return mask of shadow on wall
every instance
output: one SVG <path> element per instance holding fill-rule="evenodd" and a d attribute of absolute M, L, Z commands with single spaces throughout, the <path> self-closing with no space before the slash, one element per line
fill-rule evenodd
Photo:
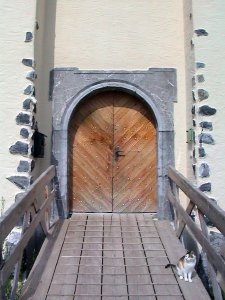
<path fill-rule="evenodd" d="M 51 164 L 51 145 L 52 123 L 52 102 L 49 101 L 49 86 L 50 70 L 54 68 L 55 37 L 56 10 L 57 4 L 57 0 L 53 0 L 49 1 L 45 0 L 38 0 L 36 6 L 36 21 L 34 31 L 35 31 L 34 40 L 34 55 L 35 67 L 37 75 L 37 78 L 35 82 L 35 95 L 37 102 L 37 111 L 35 116 L 38 126 L 39 131 L 46 135 L 45 150 L 45 157 L 36 160 L 36 167 L 33 175 L 35 179 L 39 175 Z"/>

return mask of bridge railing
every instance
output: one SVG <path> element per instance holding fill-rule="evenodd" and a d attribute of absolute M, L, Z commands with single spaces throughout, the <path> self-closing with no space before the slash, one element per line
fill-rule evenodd
<path fill-rule="evenodd" d="M 37 228 L 40 225 L 46 237 L 49 234 L 51 225 L 50 226 L 51 211 L 52 203 L 55 197 L 55 193 L 53 181 L 55 174 L 55 166 L 50 166 L 31 186 L 29 190 L 24 195 L 22 198 L 12 205 L 0 219 L 0 282 L 1 288 L 0 295 L 0 299 L 17 299 L 17 293 L 18 283 L 21 272 L 21 267 L 24 254 L 24 250 L 27 246 L 30 240 L 34 235 Z M 21 227 L 21 235 L 19 240 L 13 249 L 6 255 L 3 254 L 6 240 L 13 229 L 18 226 L 19 223 Z"/>
<path fill-rule="evenodd" d="M 168 191 L 168 198 L 173 207 L 175 219 L 175 228 L 177 237 L 181 238 L 183 232 L 186 226 L 195 240 L 202 249 L 203 253 L 205 253 L 208 261 L 208 271 L 212 285 L 214 297 L 217 300 L 221 300 L 223 299 L 220 287 L 225 291 L 225 253 L 218 253 L 210 242 L 208 231 L 204 216 L 206 216 L 222 235 L 225 236 L 225 212 L 209 198 L 203 193 L 191 184 L 192 183 L 188 180 L 174 168 L 170 166 L 168 170 L 168 175 L 170 183 L 170 187 Z M 180 203 L 179 190 L 183 191 L 189 200 L 186 211 Z M 191 214 L 193 210 L 198 214 L 198 222 L 193 221 Z"/>

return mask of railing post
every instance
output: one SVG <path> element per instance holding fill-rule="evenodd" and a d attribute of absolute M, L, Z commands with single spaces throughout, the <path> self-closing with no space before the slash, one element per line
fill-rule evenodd
<path fill-rule="evenodd" d="M 213 295 L 214 293 L 215 300 L 223 300 L 223 299 L 220 287 L 217 281 L 216 274 L 216 273 L 214 270 L 214 269 L 207 258 L 207 254 L 205 252 L 205 256 L 207 261 L 207 266 L 211 281 L 212 281 Z M 208 240 L 210 240 L 209 238 L 207 226 L 204 219 L 204 216 L 198 208 L 198 212 L 200 223 L 200 227 L 201 225 L 202 232 Z"/>

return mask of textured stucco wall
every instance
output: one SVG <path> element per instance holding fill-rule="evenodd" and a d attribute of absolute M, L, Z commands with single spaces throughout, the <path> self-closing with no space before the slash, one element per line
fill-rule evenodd
<path fill-rule="evenodd" d="M 19 155 L 13 155 L 9 153 L 9 147 L 18 140 L 23 140 L 19 133 L 21 126 L 17 125 L 15 119 L 17 114 L 21 112 L 22 104 L 23 100 L 26 98 L 23 94 L 23 90 L 30 82 L 25 78 L 28 71 L 28 68 L 21 63 L 22 59 L 33 57 L 33 43 L 24 43 L 26 31 L 33 31 L 35 16 L 35 1 L 28 1 L 30 2 L 19 0 L 11 1 L 1 0 L 0 3 L 1 11 L 0 34 L 0 97 L 1 101 L 0 118 L 0 139 L 1 143 L 0 150 L 0 203 L 2 197 L 6 200 L 5 205 L 5 209 L 13 203 L 15 194 L 20 191 L 17 187 L 6 179 L 7 176 L 15 175 L 18 164 L 22 157 Z"/>
<path fill-rule="evenodd" d="M 197 36 L 196 33 L 194 37 L 195 51 L 195 57 L 197 62 L 202 62 L 205 64 L 205 68 L 200 68 L 196 69 L 196 95 L 198 89 L 204 89 L 209 93 L 209 97 L 205 100 L 199 101 L 197 95 L 196 111 L 198 111 L 198 106 L 207 105 L 217 109 L 216 114 L 211 116 L 201 116 L 196 113 L 196 137 L 201 133 L 200 122 L 205 121 L 212 122 L 213 130 L 211 131 L 204 129 L 203 132 L 211 134 L 211 135 L 215 141 L 214 145 L 202 144 L 206 152 L 206 156 L 201 158 L 197 158 L 196 172 L 198 185 L 209 182 L 211 183 L 211 193 L 206 193 L 211 197 L 215 199 L 221 207 L 225 209 L 224 185 L 225 171 L 225 158 L 224 160 L 225 146 L 224 122 L 225 104 L 224 98 L 225 92 L 225 87 L 224 83 L 225 75 L 225 62 L 224 58 L 225 48 L 225 4 L 224 0 L 214 0 L 210 1 L 202 0 L 195 0 L 193 3 L 193 15 L 194 29 L 204 29 L 209 35 Z M 205 178 L 199 178 L 199 166 L 203 163 L 208 163 L 210 170 L 210 176 Z M 204 75 L 204 82 L 198 82 L 197 75 Z M 200 146 L 197 142 L 196 149 Z"/>

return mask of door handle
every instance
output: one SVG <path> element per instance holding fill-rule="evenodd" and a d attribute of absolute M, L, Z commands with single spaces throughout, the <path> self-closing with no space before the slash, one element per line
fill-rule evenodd
<path fill-rule="evenodd" d="M 120 156 L 124 156 L 126 155 L 121 153 L 125 151 L 120 150 L 120 148 L 118 144 L 116 147 L 115 145 L 114 152 L 114 157 L 115 161 L 119 161 L 118 160 Z"/>

